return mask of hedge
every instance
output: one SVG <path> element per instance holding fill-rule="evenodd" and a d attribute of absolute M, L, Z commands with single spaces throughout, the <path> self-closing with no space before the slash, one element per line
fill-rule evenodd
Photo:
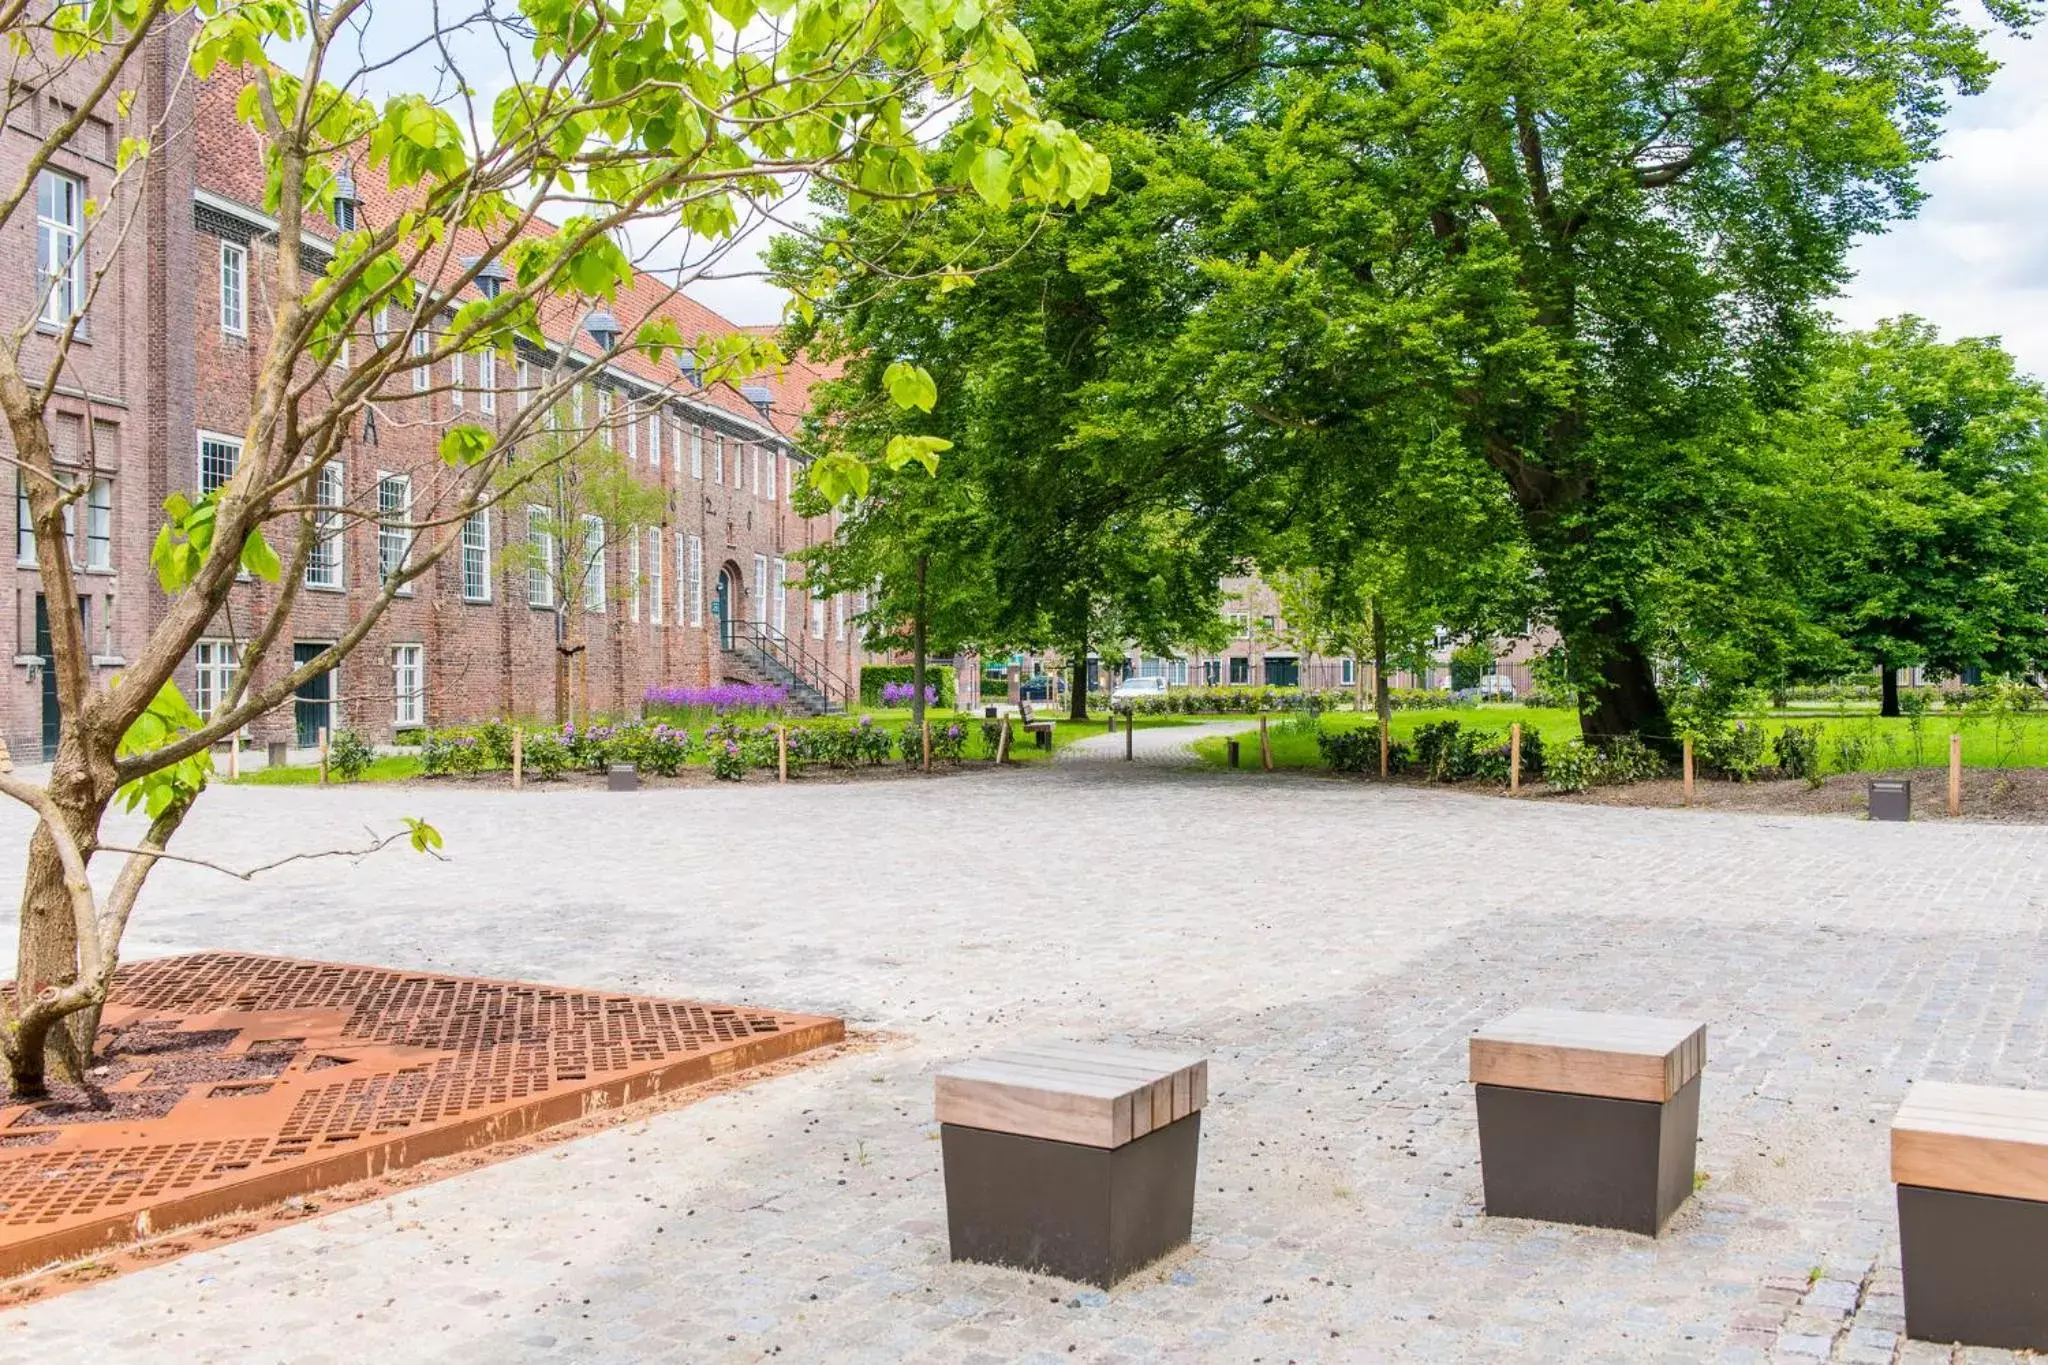
<path fill-rule="evenodd" d="M 888 684 L 908 684 L 912 682 L 912 667 L 908 665 L 866 665 L 861 668 L 859 686 L 861 703 L 866 706 L 880 706 L 882 688 Z M 935 705 L 950 709 L 956 705 L 955 673 L 951 666 L 926 665 L 926 685 L 937 689 Z"/>

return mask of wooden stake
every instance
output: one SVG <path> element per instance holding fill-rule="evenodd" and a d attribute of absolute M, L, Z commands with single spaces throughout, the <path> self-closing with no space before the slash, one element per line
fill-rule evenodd
<path fill-rule="evenodd" d="M 1948 812 L 1951 817 L 1960 816 L 1962 808 L 1962 735 L 1953 732 L 1950 737 L 1948 800 Z"/>
<path fill-rule="evenodd" d="M 1379 775 L 1383 780 L 1390 775 L 1390 727 L 1381 728 L 1380 734 L 1379 757 Z"/>
<path fill-rule="evenodd" d="M 1692 804 L 1694 793 L 1694 758 L 1693 739 L 1688 736 L 1683 739 L 1683 798 L 1686 805 Z"/>
<path fill-rule="evenodd" d="M 1262 769 L 1269 772 L 1273 769 L 1272 753 L 1268 731 L 1268 717 L 1261 713 L 1259 727 L 1259 740 L 1261 756 Z"/>
<path fill-rule="evenodd" d="M 1511 794 L 1519 793 L 1521 765 L 1521 724 L 1515 723 L 1511 725 L 1510 754 L 1510 788 Z"/>
<path fill-rule="evenodd" d="M 325 785 L 328 781 L 329 753 L 329 730 L 324 726 L 319 728 L 318 733 L 319 767 L 319 782 Z"/>
<path fill-rule="evenodd" d="M 788 759 L 787 728 L 786 724 L 778 724 L 777 729 L 778 763 L 778 783 L 786 783 L 788 775 Z M 929 728 L 927 723 L 926 731 L 927 739 L 927 765 L 928 763 L 928 740 Z"/>
<path fill-rule="evenodd" d="M 995 756 L 995 763 L 1000 766 L 1006 761 L 1007 750 L 1010 734 L 1010 726 L 1009 721 L 1006 717 L 1001 720 Z M 1013 678 L 1015 673 L 1014 667 L 1012 672 Z"/>
<path fill-rule="evenodd" d="M 921 739 L 921 769 L 928 772 L 931 765 L 931 725 L 929 719 L 922 722 Z"/>
<path fill-rule="evenodd" d="M 512 734 L 511 773 L 511 785 L 515 791 L 523 788 L 523 728 L 515 727 Z"/>
<path fill-rule="evenodd" d="M 239 777 L 239 763 L 240 739 L 239 734 L 233 734 L 229 736 L 228 777 L 231 781 Z"/>
<path fill-rule="evenodd" d="M 1134 743 L 1134 731 L 1135 713 L 1134 708 L 1126 713 L 1126 761 L 1132 761 L 1134 757 L 1133 747 Z"/>

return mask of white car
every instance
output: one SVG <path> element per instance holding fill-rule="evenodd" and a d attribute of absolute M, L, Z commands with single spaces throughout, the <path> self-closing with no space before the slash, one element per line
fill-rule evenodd
<path fill-rule="evenodd" d="M 1111 703 L 1129 703 L 1140 699 L 1165 696 L 1167 689 L 1166 679 L 1162 677 L 1130 677 L 1116 685 L 1111 694 Z"/>
<path fill-rule="evenodd" d="M 1517 693 L 1511 677 L 1500 674 L 1489 674 L 1481 677 L 1475 690 L 1481 700 L 1515 700 Z"/>

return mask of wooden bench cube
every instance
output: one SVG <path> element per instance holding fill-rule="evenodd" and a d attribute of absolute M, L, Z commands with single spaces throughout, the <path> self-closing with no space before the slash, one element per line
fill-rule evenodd
<path fill-rule="evenodd" d="M 1470 1042 L 1470 1075 L 1475 1087 L 1487 1214 L 1620 1229 L 1654 1236 L 1692 1193 L 1701 1071 L 1705 1060 L 1705 1026 L 1696 1022 L 1528 1008 L 1475 1033 Z"/>
<path fill-rule="evenodd" d="M 944 1070 L 936 1079 L 936 1109 L 941 1131 L 951 1258 L 1010 1266 L 1107 1288 L 1190 1240 L 1201 1112 L 1207 1093 L 1207 1061 L 1199 1056 L 1050 1043 L 984 1055 Z"/>
<path fill-rule="evenodd" d="M 2048 1092 L 1919 1081 L 1911 1087 L 1891 1129 L 1892 1174 L 1897 1186 L 1907 1336 L 1930 1341 L 2048 1352 Z"/>

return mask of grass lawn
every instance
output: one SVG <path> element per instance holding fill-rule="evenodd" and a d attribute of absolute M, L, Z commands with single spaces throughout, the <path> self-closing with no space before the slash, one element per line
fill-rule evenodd
<path fill-rule="evenodd" d="M 1910 718 L 1879 718 L 1874 711 L 1821 713 L 1765 711 L 1746 718 L 1772 737 L 1788 724 L 1820 726 L 1823 760 L 1829 772 L 1872 771 L 1946 765 L 1950 732 L 1962 734 L 1964 766 L 1985 768 L 2048 766 L 2048 711 L 1999 720 L 1987 713 L 1957 715 L 1940 711 L 1922 718 L 1917 747 Z M 1512 722 L 1541 733 L 1546 748 L 1559 747 L 1580 734 L 1577 715 L 1569 710 L 1506 705 L 1394 712 L 1393 733 L 1396 740 L 1407 740 L 1419 725 L 1452 718 L 1467 726 L 1505 732 Z M 1313 733 L 1291 733 L 1276 719 L 1270 725 L 1275 767 L 1314 768 L 1322 765 Z M 1338 711 L 1322 718 L 1325 729 L 1344 730 L 1372 724 L 1371 714 Z M 1197 742 L 1195 751 L 1208 765 L 1226 765 L 1225 741 L 1219 737 Z M 1246 753 L 1240 761 L 1247 767 L 1257 767 L 1256 752 Z M 1246 723 L 1246 732 L 1257 730 L 1255 717 Z M 1767 744 L 1766 762 L 1773 756 Z"/>
<path fill-rule="evenodd" d="M 235 780 L 240 785 L 318 785 L 320 773 L 317 764 L 261 769 L 245 773 Z M 372 782 L 402 780 L 420 775 L 422 764 L 416 754 L 377 756 L 359 780 Z M 330 777 L 331 782 L 340 782 L 339 778 Z M 217 769 L 221 761 L 216 760 Z"/>

